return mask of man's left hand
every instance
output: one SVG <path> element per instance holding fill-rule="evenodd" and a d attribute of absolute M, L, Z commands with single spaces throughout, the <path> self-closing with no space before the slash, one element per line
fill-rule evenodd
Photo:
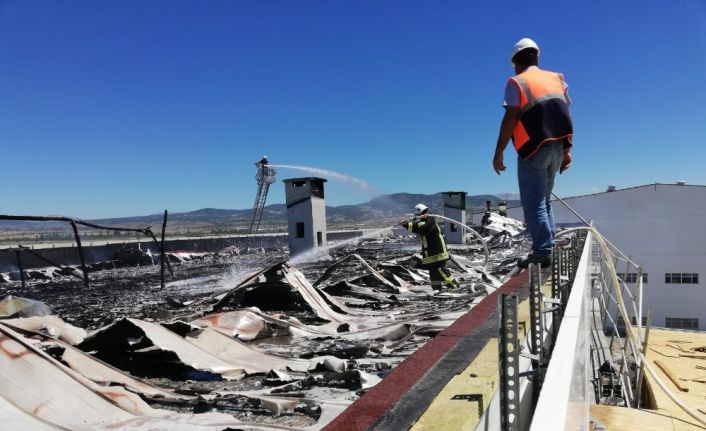
<path fill-rule="evenodd" d="M 493 167 L 496 173 L 500 176 L 502 170 L 503 172 L 506 168 L 504 164 L 503 157 L 503 153 L 501 152 L 496 152 L 493 159 Z"/>
<path fill-rule="evenodd" d="M 572 156 L 570 152 L 566 150 L 563 154 L 563 159 L 560 168 L 559 172 L 560 174 L 567 170 L 571 165 L 572 163 Z"/>

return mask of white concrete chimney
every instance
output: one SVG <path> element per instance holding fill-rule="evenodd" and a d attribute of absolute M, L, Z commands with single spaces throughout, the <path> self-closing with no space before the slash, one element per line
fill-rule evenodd
<path fill-rule="evenodd" d="M 444 216 L 464 224 L 466 223 L 466 192 L 442 192 L 444 207 Z M 444 222 L 444 233 L 446 242 L 450 244 L 465 244 L 466 233 L 464 228 L 446 220 Z"/>
<path fill-rule="evenodd" d="M 308 177 L 306 178 L 296 178 L 283 180 L 285 187 L 290 255 L 291 257 L 318 247 L 326 247 L 326 220 L 324 190 L 324 183 L 328 180 L 316 177 Z"/>

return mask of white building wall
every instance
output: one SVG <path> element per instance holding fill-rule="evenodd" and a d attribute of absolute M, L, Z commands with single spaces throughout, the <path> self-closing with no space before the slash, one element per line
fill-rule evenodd
<path fill-rule="evenodd" d="M 466 232 L 464 228 L 448 221 L 444 220 L 444 231 L 445 239 L 448 244 L 465 244 L 466 242 L 464 233 Z M 465 224 L 466 215 L 466 211 L 455 208 L 445 207 L 444 210 L 444 216 Z"/>
<path fill-rule="evenodd" d="M 327 243 L 326 236 L 325 202 L 324 199 L 313 197 L 312 198 L 298 203 L 292 206 L 287 209 L 288 229 L 289 236 L 290 256 L 294 256 L 303 252 L 320 247 L 325 248 Z M 304 223 L 304 237 L 298 237 L 297 235 L 297 223 Z M 319 232 L 321 237 L 321 243 L 318 242 Z"/>
<path fill-rule="evenodd" d="M 648 282 L 644 285 L 643 308 L 645 316 L 649 307 L 653 308 L 653 325 L 666 326 L 665 318 L 699 318 L 699 330 L 706 330 L 706 186 L 666 184 L 653 184 L 644 186 L 595 194 L 562 199 L 585 219 L 593 222 L 598 231 L 633 261 L 642 265 L 648 276 Z M 699 273 L 699 284 L 665 284 L 665 273 Z M 575 223 L 581 221 L 559 201 L 552 201 L 556 223 Z M 524 220 L 521 208 L 511 208 L 508 215 L 519 220 Z M 618 264 L 618 272 L 625 272 L 625 264 Z"/>
<path fill-rule="evenodd" d="M 326 247 L 327 243 L 326 232 L 326 213 L 325 200 L 317 197 L 312 197 L 311 201 L 312 211 L 312 230 L 314 247 Z"/>
<path fill-rule="evenodd" d="M 311 200 L 305 200 L 287 208 L 288 232 L 290 256 L 294 256 L 310 249 L 314 246 L 313 236 L 312 215 L 312 211 Z M 299 237 L 297 231 L 297 224 L 304 223 L 304 229 L 303 237 Z"/>
<path fill-rule="evenodd" d="M 466 192 L 442 192 L 444 207 L 443 215 L 462 224 L 466 223 Z M 466 244 L 466 232 L 464 228 L 447 220 L 443 220 L 443 226 L 445 239 L 448 244 Z"/>

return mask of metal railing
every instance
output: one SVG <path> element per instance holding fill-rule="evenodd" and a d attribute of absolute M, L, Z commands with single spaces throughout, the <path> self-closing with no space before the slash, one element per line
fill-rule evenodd
<path fill-rule="evenodd" d="M 142 228 L 128 228 L 107 226 L 103 226 L 93 223 L 73 218 L 65 217 L 26 216 L 4 215 L 0 215 L 0 220 L 14 221 L 65 222 L 71 225 L 83 275 L 77 277 L 83 280 L 86 288 L 90 287 L 89 273 L 84 256 L 82 243 L 78 228 L 79 225 L 94 229 L 111 231 L 140 233 L 152 239 L 154 244 L 160 255 L 160 276 L 161 288 L 165 287 L 165 278 L 164 273 L 165 263 L 169 270 L 171 275 L 174 275 L 170 262 L 165 257 L 164 247 L 165 235 L 168 213 L 166 209 L 164 213 L 161 234 L 161 243 L 159 243 L 150 226 Z M 18 244 L 18 249 L 15 250 L 16 257 L 23 288 L 25 287 L 25 279 L 20 251 L 24 251 L 33 255 L 48 263 L 61 268 L 62 266 L 53 262 L 24 246 Z"/>
<path fill-rule="evenodd" d="M 526 350 L 520 340 L 516 322 L 511 326 L 517 315 L 517 299 L 513 296 L 499 295 L 499 364 L 500 368 L 499 399 L 500 430 L 519 430 L 528 428 L 532 419 L 532 412 L 539 401 L 545 379 L 559 334 L 558 329 L 567 314 L 572 288 L 586 236 L 577 234 L 572 237 L 567 245 L 554 248 L 552 255 L 551 288 L 551 297 L 546 298 L 544 292 L 543 273 L 538 265 L 529 265 L 529 332 Z M 529 368 L 519 369 L 520 356 L 529 359 Z M 520 394 L 520 378 L 526 379 L 525 392 Z M 516 405 L 521 401 L 524 405 L 522 409 Z"/>
<path fill-rule="evenodd" d="M 554 251 L 552 277 L 552 298 L 544 301 L 533 300 L 542 281 L 534 282 L 530 276 L 530 314 L 535 313 L 538 306 L 545 320 L 542 335 L 530 334 L 529 345 L 535 347 L 542 338 L 544 351 L 535 350 L 526 356 L 534 355 L 531 367 L 524 372 L 519 369 L 519 376 L 531 381 L 527 388 L 531 395 L 518 394 L 524 405 L 511 412 L 522 412 L 513 420 L 523 429 L 537 430 L 558 429 L 584 430 L 588 428 L 590 403 L 601 403 L 631 407 L 640 407 L 645 375 L 685 412 L 703 426 L 706 422 L 693 408 L 685 404 L 665 383 L 645 356 L 652 314 L 650 309 L 646 318 L 642 318 L 642 268 L 610 244 L 592 227 L 563 230 L 558 236 L 573 235 L 572 247 Z M 501 417 L 511 413 L 506 404 L 499 407 Z M 575 241 L 581 242 L 585 234 L 585 247 L 574 247 Z M 520 348 L 520 342 L 515 336 L 516 344 L 510 348 Z M 550 303 L 551 309 L 542 309 L 543 305 Z M 619 273 L 616 267 L 624 268 L 625 273 Z M 504 389 L 505 383 L 501 381 L 499 387 Z M 494 429 L 514 429 L 502 426 Z"/>
<path fill-rule="evenodd" d="M 646 364 L 640 354 L 645 350 L 644 333 L 639 325 L 639 343 L 629 337 L 622 336 L 624 329 L 615 317 L 623 305 L 623 296 L 630 312 L 629 322 L 635 320 L 642 324 L 642 268 L 626 256 L 605 243 L 593 228 L 576 228 L 561 232 L 556 238 L 569 237 L 568 244 L 553 249 L 550 297 L 544 298 L 542 273 L 537 265 L 529 265 L 529 331 L 526 350 L 517 334 L 508 336 L 503 322 L 508 322 L 507 298 L 501 297 L 499 338 L 500 352 L 500 430 L 525 429 L 537 430 L 554 429 L 587 429 L 589 417 L 589 406 L 592 401 L 637 407 Z M 526 386 L 528 394 L 502 394 L 515 385 L 505 380 L 513 373 L 505 356 L 514 351 L 531 360 L 527 370 L 517 369 L 517 376 L 528 381 Z M 614 275 L 617 261 L 625 268 L 621 279 Z M 512 405 L 517 398 L 526 404 L 521 408 Z M 616 288 L 625 294 L 615 295 Z M 517 310 L 509 310 L 510 316 Z M 608 343 L 606 333 L 611 337 Z"/>

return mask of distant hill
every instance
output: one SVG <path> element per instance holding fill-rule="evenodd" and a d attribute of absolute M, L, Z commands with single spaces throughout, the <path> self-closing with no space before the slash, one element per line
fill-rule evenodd
<path fill-rule="evenodd" d="M 429 206 L 432 213 L 443 213 L 443 202 L 441 194 L 424 194 L 396 193 L 377 197 L 365 203 L 355 205 L 327 206 L 327 221 L 333 228 L 337 225 L 360 225 L 393 218 L 399 218 L 411 213 L 418 202 Z M 231 229 L 248 229 L 253 210 L 247 209 L 234 210 L 230 209 L 205 208 L 193 211 L 180 213 L 169 213 L 168 224 L 170 229 L 186 228 L 198 230 Z M 152 226 L 156 232 L 161 226 L 163 213 L 142 216 L 89 220 L 94 223 L 107 226 L 134 227 Z M 66 223 L 7 221 L 0 221 L 0 231 L 42 231 L 66 228 Z M 286 224 L 286 206 L 282 204 L 265 205 L 261 226 L 264 230 L 269 226 L 282 226 Z M 467 210 L 476 212 L 484 209 L 486 200 L 492 201 L 494 209 L 502 198 L 492 195 L 467 196 Z M 519 206 L 518 200 L 506 200 L 509 206 Z"/>

